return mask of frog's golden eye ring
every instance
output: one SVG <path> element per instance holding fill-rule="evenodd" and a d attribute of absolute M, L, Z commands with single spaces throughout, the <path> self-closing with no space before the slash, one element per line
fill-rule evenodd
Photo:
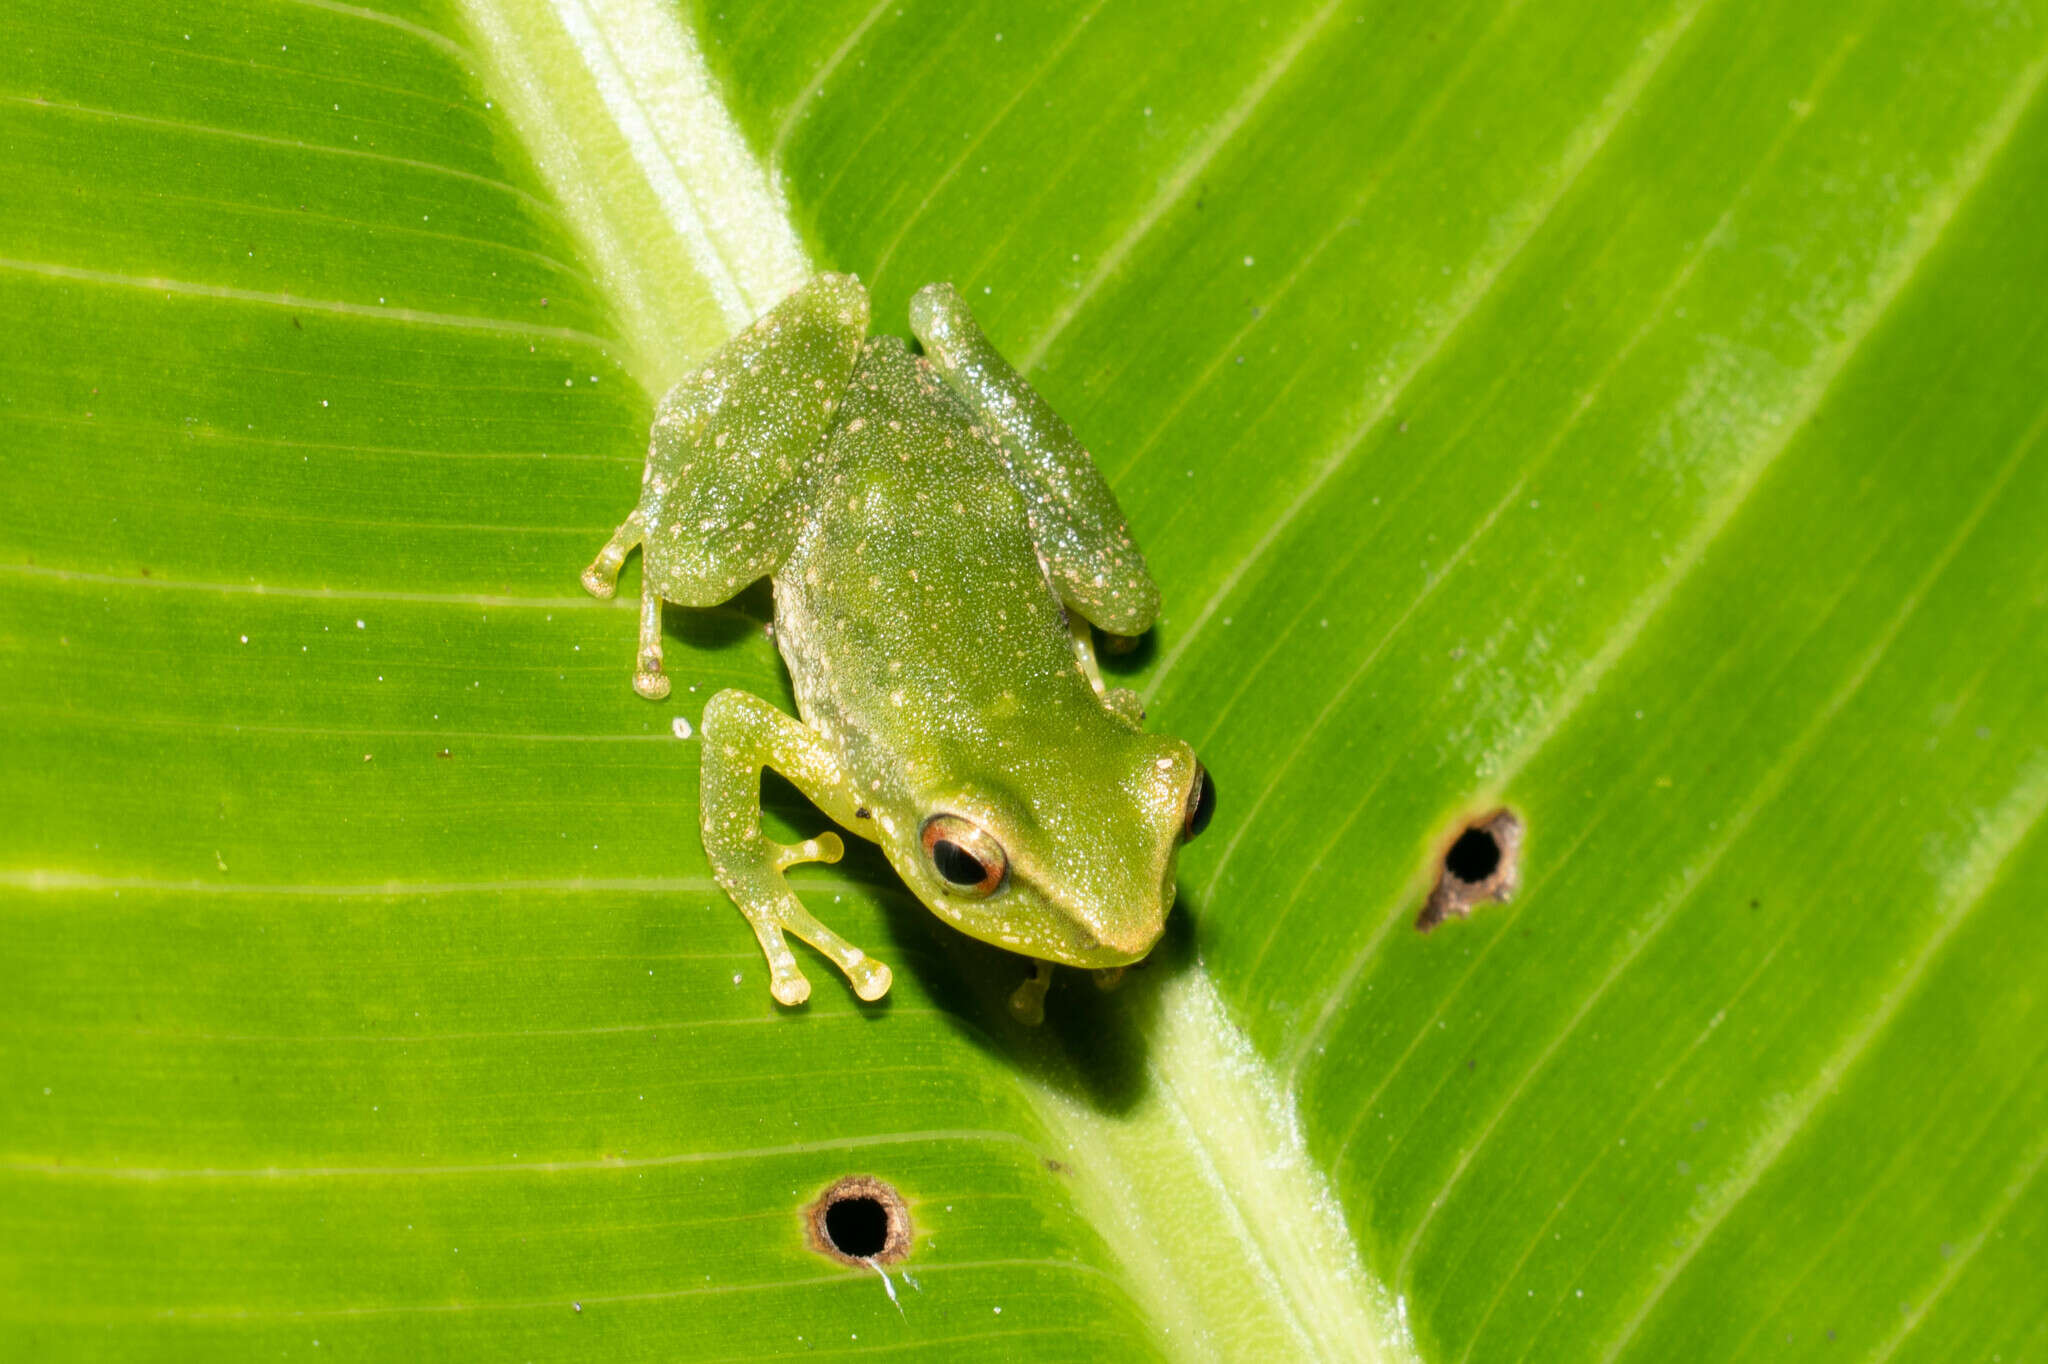
<path fill-rule="evenodd" d="M 938 813 L 927 820 L 922 829 L 922 844 L 927 857 L 941 878 L 961 893 L 977 898 L 986 898 L 1002 888 L 1007 874 L 1007 858 L 999 843 L 983 829 L 962 817 Z"/>
<path fill-rule="evenodd" d="M 1216 803 L 1215 785 L 1205 767 L 1198 762 L 1196 766 L 1196 775 L 1189 794 L 1184 815 L 1184 840 L 1192 840 L 1207 828 L 1213 816 Z"/>

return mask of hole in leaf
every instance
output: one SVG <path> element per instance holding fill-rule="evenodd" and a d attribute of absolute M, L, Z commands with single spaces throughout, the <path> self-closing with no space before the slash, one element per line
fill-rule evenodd
<path fill-rule="evenodd" d="M 1425 934 L 1447 919 L 1468 917 L 1472 906 L 1486 900 L 1507 901 L 1519 884 L 1519 852 L 1523 829 L 1522 821 L 1510 810 L 1502 809 L 1467 823 L 1458 830 L 1441 857 L 1437 880 L 1415 924 Z"/>
<path fill-rule="evenodd" d="M 1467 883 L 1480 883 L 1495 872 L 1501 862 L 1501 848 L 1493 833 L 1483 828 L 1468 828 L 1459 835 L 1446 856 L 1444 866 L 1448 874 Z"/>
<path fill-rule="evenodd" d="M 829 1204 L 825 1214 L 826 1235 L 832 1246 L 842 1254 L 855 1258 L 867 1258 L 878 1254 L 887 1245 L 888 1213 L 878 1200 L 865 1197 L 849 1197 Z"/>
<path fill-rule="evenodd" d="M 907 1205 L 896 1188 L 873 1176 L 848 1176 L 834 1183 L 806 1212 L 812 1248 L 846 1264 L 891 1263 L 905 1258 L 911 1246 L 911 1227 Z"/>

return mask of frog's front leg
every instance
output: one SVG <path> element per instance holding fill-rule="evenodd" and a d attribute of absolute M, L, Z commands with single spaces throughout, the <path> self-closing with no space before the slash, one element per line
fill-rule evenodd
<path fill-rule="evenodd" d="M 877 1000 L 891 987 L 891 970 L 821 924 L 803 906 L 782 875 L 787 868 L 807 861 L 836 862 L 844 851 L 839 836 L 829 832 L 798 845 L 783 845 L 765 837 L 760 824 L 759 775 L 764 766 L 778 771 L 838 823 L 857 828 L 859 801 L 853 782 L 838 759 L 814 732 L 761 699 L 734 689 L 713 695 L 704 710 L 702 729 L 701 807 L 703 842 L 714 873 L 752 925 L 770 966 L 772 995 L 785 1006 L 804 1002 L 810 988 L 783 936 L 788 931 L 823 952 L 844 971 L 861 999 Z"/>

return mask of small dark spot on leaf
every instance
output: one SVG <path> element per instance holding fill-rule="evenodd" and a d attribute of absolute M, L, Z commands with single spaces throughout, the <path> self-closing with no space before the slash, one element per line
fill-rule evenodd
<path fill-rule="evenodd" d="M 452 758 L 451 750 L 447 748 L 443 748 L 438 752 L 437 757 L 444 759 Z"/>
<path fill-rule="evenodd" d="M 900 1193 L 890 1184 L 873 1176 L 855 1175 L 837 1180 L 806 1211 L 806 1222 L 812 1248 L 845 1264 L 892 1263 L 904 1259 L 911 1247 L 911 1227 L 908 1209 Z"/>
<path fill-rule="evenodd" d="M 295 330 L 304 330 L 298 317 L 292 316 L 290 319 L 291 325 Z"/>
<path fill-rule="evenodd" d="M 139 568 L 140 575 L 146 579 L 152 576 L 151 570 L 148 567 L 144 566 Z"/>
<path fill-rule="evenodd" d="M 1519 852 L 1523 829 L 1521 820 L 1511 811 L 1502 809 L 1465 824 L 1455 833 L 1441 857 L 1437 880 L 1415 924 L 1425 934 L 1448 918 L 1466 918 L 1473 905 L 1488 900 L 1507 901 L 1519 885 Z"/>
<path fill-rule="evenodd" d="M 868 819 L 872 818 L 871 812 L 867 806 L 859 806 L 855 812 L 856 818 L 863 819 Z"/>
<path fill-rule="evenodd" d="M 1749 902 L 1749 907 L 1754 910 L 1760 908 L 1760 899 L 1756 898 L 1751 898 Z"/>
<path fill-rule="evenodd" d="M 1068 1167 L 1062 1162 L 1056 1159 L 1047 1157 L 1042 1160 L 1045 1169 L 1049 1172 L 1056 1174 L 1064 1174 Z"/>

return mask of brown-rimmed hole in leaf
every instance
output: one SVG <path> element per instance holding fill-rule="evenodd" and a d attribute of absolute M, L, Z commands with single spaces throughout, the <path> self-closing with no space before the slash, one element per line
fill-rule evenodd
<path fill-rule="evenodd" d="M 1519 854 L 1524 826 L 1518 816 L 1504 808 L 1463 824 L 1448 842 L 1440 859 L 1437 879 L 1415 925 L 1425 934 L 1447 919 L 1467 917 L 1473 905 L 1488 900 L 1507 901 L 1519 884 Z"/>
<path fill-rule="evenodd" d="M 1444 859 L 1445 872 L 1463 882 L 1477 885 L 1492 876 L 1501 863 L 1500 843 L 1490 831 L 1478 828 L 1468 828 L 1461 832 Z"/>
<path fill-rule="evenodd" d="M 807 1210 L 806 1220 L 812 1247 L 831 1258 L 850 1265 L 894 1263 L 904 1258 L 910 1250 L 912 1230 L 907 1205 L 893 1185 L 872 1176 L 854 1175 L 837 1180 Z"/>

